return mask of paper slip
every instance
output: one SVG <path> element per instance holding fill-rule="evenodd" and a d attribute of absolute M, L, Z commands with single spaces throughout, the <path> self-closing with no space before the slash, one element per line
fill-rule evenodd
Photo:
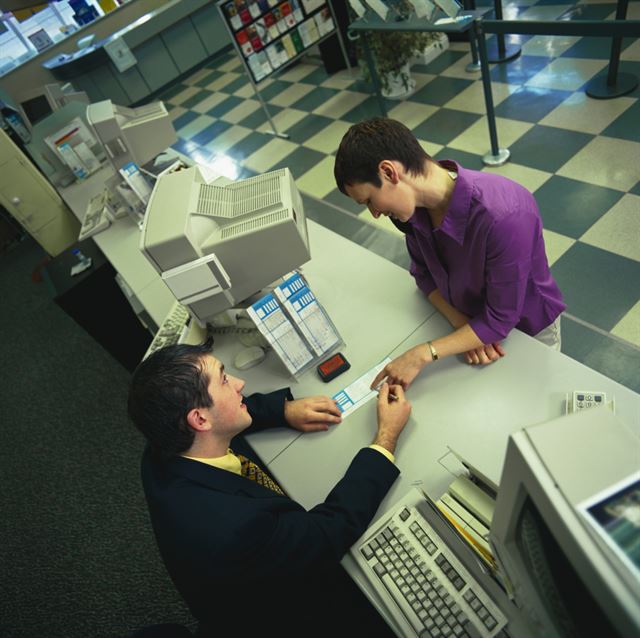
<path fill-rule="evenodd" d="M 366 403 L 372 398 L 377 396 L 377 391 L 370 389 L 370 385 L 377 374 L 391 360 L 388 357 L 378 364 L 349 385 L 332 397 L 336 402 L 342 413 L 343 419 Z"/>

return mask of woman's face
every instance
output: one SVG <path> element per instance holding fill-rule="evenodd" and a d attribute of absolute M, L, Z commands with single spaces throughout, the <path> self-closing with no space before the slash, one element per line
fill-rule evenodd
<path fill-rule="evenodd" d="M 382 185 L 378 187 L 368 182 L 349 185 L 345 186 L 346 194 L 359 204 L 367 206 L 373 217 L 377 219 L 382 215 L 389 217 L 401 222 L 406 222 L 413 216 L 415 208 L 413 193 L 403 182 L 394 183 L 382 177 Z"/>

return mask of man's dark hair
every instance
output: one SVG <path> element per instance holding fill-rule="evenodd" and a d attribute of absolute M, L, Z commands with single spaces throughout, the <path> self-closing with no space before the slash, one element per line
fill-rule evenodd
<path fill-rule="evenodd" d="M 417 175 L 421 173 L 430 157 L 422 148 L 413 133 L 400 122 L 387 118 L 374 118 L 351 126 L 342 139 L 337 152 L 334 168 L 334 174 L 337 185 L 341 192 L 346 194 L 345 186 L 361 183 L 370 183 L 379 188 L 382 184 L 378 171 L 379 163 L 384 160 L 395 160 L 401 162 L 407 172 Z"/>
<path fill-rule="evenodd" d="M 132 376 L 128 400 L 128 413 L 136 427 L 141 431 L 148 441 L 153 451 L 163 457 L 169 457 L 185 451 L 192 445 L 195 434 L 188 424 L 187 417 L 189 410 L 210 407 L 214 404 L 208 390 L 210 378 L 204 368 L 204 359 L 211 351 L 213 341 L 211 338 L 201 345 L 172 345 L 156 351 L 138 365 Z"/>

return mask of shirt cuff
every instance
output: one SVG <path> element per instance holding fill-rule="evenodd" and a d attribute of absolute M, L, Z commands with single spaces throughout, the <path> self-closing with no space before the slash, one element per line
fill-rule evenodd
<path fill-rule="evenodd" d="M 390 462 L 395 464 L 395 459 L 394 455 L 385 448 L 381 446 L 375 444 L 371 444 L 369 447 L 372 449 L 376 450 L 385 456 Z"/>

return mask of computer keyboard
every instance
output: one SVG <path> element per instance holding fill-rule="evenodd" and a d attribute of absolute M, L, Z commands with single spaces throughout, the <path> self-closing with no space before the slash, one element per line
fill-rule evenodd
<path fill-rule="evenodd" d="M 143 358 L 144 360 L 153 352 L 161 348 L 178 343 L 182 334 L 189 322 L 190 316 L 186 308 L 178 302 L 175 302 L 166 316 L 153 339 Z"/>
<path fill-rule="evenodd" d="M 361 569 L 366 579 L 383 602 L 392 618 L 404 636 L 473 638 L 493 638 L 507 625 L 507 619 L 475 579 L 462 564 L 428 522 L 419 509 L 426 501 L 418 490 L 413 491 L 377 523 L 373 525 L 351 549 L 351 553 Z"/>
<path fill-rule="evenodd" d="M 85 216 L 83 220 L 78 240 L 82 241 L 104 230 L 110 226 L 111 220 L 107 211 L 107 199 L 104 191 L 90 199 Z"/>

